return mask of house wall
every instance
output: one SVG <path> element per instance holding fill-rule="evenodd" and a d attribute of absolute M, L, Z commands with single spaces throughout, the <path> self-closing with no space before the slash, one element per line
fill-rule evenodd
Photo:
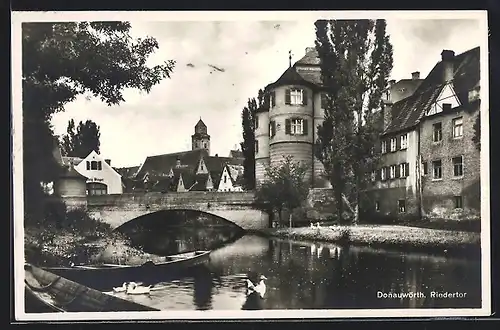
<path fill-rule="evenodd" d="M 468 111 L 458 107 L 449 113 L 442 113 L 426 118 L 421 127 L 421 149 L 422 161 L 428 163 L 428 174 L 422 177 L 422 203 L 424 216 L 436 218 L 454 219 L 473 218 L 480 218 L 480 154 L 472 140 L 474 133 L 473 125 L 479 113 L 479 105 Z M 463 177 L 454 177 L 452 158 L 463 155 Z M 459 138 L 453 138 L 453 119 L 461 116 L 463 120 L 463 136 Z M 441 159 L 442 165 L 442 179 L 432 179 L 432 161 Z M 441 121 L 442 129 L 442 141 L 433 143 L 433 124 Z M 454 196 L 462 196 L 463 204 L 463 209 L 455 209 Z"/>
<path fill-rule="evenodd" d="M 377 179 L 371 188 L 364 194 L 363 199 L 364 208 L 368 216 L 389 218 L 401 220 L 419 216 L 419 207 L 417 177 L 418 141 L 418 132 L 415 130 L 392 135 L 384 136 L 381 139 L 387 141 L 387 150 L 389 151 L 381 156 L 380 164 L 380 168 L 403 163 L 408 163 L 408 172 L 407 177 L 391 179 L 387 177 L 384 181 L 380 179 L 380 173 L 377 173 Z M 400 150 L 400 136 L 407 133 L 407 149 Z M 397 148 L 395 152 L 390 152 L 390 138 L 397 137 Z M 405 200 L 406 212 L 399 212 L 398 200 Z M 378 212 L 375 207 L 376 202 L 380 203 Z"/>
<path fill-rule="evenodd" d="M 312 142 L 313 144 L 312 133 L 313 122 L 312 113 L 312 99 L 313 95 L 311 89 L 303 86 L 281 86 L 274 89 L 276 99 L 274 107 L 270 106 L 269 115 L 270 121 L 275 121 L 276 133 L 274 136 L 269 138 L 270 152 L 269 150 L 271 166 L 277 165 L 282 161 L 284 156 L 291 155 L 296 162 L 300 162 L 308 166 L 305 177 L 306 182 L 311 183 L 313 166 L 312 163 Z M 307 120 L 308 130 L 308 135 L 293 135 L 285 134 L 285 120 L 292 117 L 299 117 Z M 294 87 L 306 90 L 307 105 L 289 105 L 285 104 L 285 90 Z"/>
<path fill-rule="evenodd" d="M 221 176 L 218 189 L 219 192 L 233 191 L 233 187 L 232 183 L 231 178 L 227 170 L 227 167 L 225 167 L 221 175 Z"/>
<path fill-rule="evenodd" d="M 94 152 L 92 152 L 81 162 L 75 167 L 77 171 L 88 179 L 86 183 L 95 182 L 99 182 L 107 185 L 108 194 L 119 194 L 123 193 L 123 190 L 121 177 L 111 166 L 106 163 L 104 159 Z M 94 161 L 101 161 L 102 166 L 102 170 L 87 170 L 87 161 Z"/>

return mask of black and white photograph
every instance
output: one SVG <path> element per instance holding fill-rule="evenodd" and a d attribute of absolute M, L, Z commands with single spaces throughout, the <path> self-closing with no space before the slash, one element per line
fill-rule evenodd
<path fill-rule="evenodd" d="M 491 308 L 490 244 L 488 34 L 486 11 L 413 11 L 109 12 L 12 12 L 12 93 L 14 285 L 16 320 L 23 321 L 90 320 L 344 318 L 488 316 Z"/>

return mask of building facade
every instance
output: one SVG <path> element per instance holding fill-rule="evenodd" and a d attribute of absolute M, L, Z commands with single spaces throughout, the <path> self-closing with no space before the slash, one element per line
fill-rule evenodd
<path fill-rule="evenodd" d="M 327 188 L 331 186 L 325 176 L 323 164 L 314 155 L 317 127 L 324 121 L 324 93 L 321 82 L 321 71 L 317 52 L 314 47 L 306 48 L 305 56 L 287 69 L 278 80 L 266 86 L 266 92 L 269 96 L 269 107 L 258 109 L 256 116 L 255 129 L 256 147 L 256 162 L 255 169 L 257 185 L 265 180 L 265 170 L 266 166 L 279 164 L 285 156 L 292 155 L 294 161 L 298 161 L 307 166 L 306 181 L 311 187 L 320 188 Z"/>
<path fill-rule="evenodd" d="M 477 218 L 480 213 L 480 174 L 479 170 L 480 154 L 473 141 L 474 132 L 473 125 L 479 113 L 480 102 L 479 93 L 479 48 L 475 48 L 458 55 L 449 50 L 443 50 L 441 59 L 411 95 L 400 98 L 392 96 L 387 98 L 382 113 L 383 131 L 380 142 L 381 160 L 379 170 L 372 175 L 374 182 L 372 188 L 367 191 L 365 205 L 379 216 L 402 219 L 423 217 L 452 219 Z"/>

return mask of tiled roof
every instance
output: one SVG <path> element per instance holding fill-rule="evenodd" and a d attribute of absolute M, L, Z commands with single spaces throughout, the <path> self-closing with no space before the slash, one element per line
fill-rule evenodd
<path fill-rule="evenodd" d="M 443 80 L 444 70 L 443 62 L 439 62 L 435 66 L 413 94 L 409 97 L 393 104 L 392 109 L 393 119 L 383 134 L 395 133 L 412 127 L 416 125 L 437 98 L 445 85 Z M 467 103 L 468 99 L 468 91 L 475 87 L 479 80 L 479 62 L 479 46 L 461 54 L 456 55 L 453 60 L 454 66 L 454 77 L 452 83 L 457 96 L 462 104 Z"/>
<path fill-rule="evenodd" d="M 315 47 L 310 47 L 304 56 L 294 64 L 297 65 L 308 65 L 319 66 L 320 64 L 320 59 L 317 51 Z"/>
<path fill-rule="evenodd" d="M 195 177 L 196 179 L 195 171 L 194 173 L 195 167 L 193 166 L 187 166 L 185 167 L 174 168 L 173 170 L 174 174 L 174 181 L 176 186 L 177 186 L 180 176 L 182 175 L 183 184 L 185 189 L 189 189 L 195 182 Z"/>
<path fill-rule="evenodd" d="M 134 177 L 140 166 L 134 166 L 132 167 L 114 168 L 114 170 L 118 173 L 124 178 Z"/>
<path fill-rule="evenodd" d="M 205 127 L 207 127 L 205 123 L 203 122 L 201 118 L 200 118 L 196 125 L 195 126 L 196 128 L 201 127 L 207 128 Z"/>
<path fill-rule="evenodd" d="M 314 83 L 310 81 L 305 79 L 302 75 L 298 73 L 295 66 L 291 66 L 282 74 L 280 78 L 273 83 L 269 84 L 266 88 L 267 89 L 285 85 L 292 85 L 296 84 L 299 85 L 303 85 L 313 87 L 317 87 Z"/>
<path fill-rule="evenodd" d="M 195 177 L 195 184 L 191 189 L 191 191 L 202 191 L 206 190 L 206 184 L 208 179 L 208 175 L 210 174 L 197 174 Z"/>
<path fill-rule="evenodd" d="M 144 163 L 136 175 L 137 179 L 143 177 L 146 173 L 160 175 L 168 175 L 170 169 L 176 167 L 177 158 L 179 158 L 181 162 L 181 165 L 186 165 L 193 168 L 196 167 L 198 162 L 201 157 L 208 157 L 208 152 L 203 149 L 198 149 L 194 150 L 186 151 L 181 152 L 152 156 L 147 157 Z"/>

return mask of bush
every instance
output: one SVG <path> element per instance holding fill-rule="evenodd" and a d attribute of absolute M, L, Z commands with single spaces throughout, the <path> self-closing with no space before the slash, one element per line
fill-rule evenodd
<path fill-rule="evenodd" d="M 351 240 L 351 229 L 346 227 L 347 228 L 342 228 L 340 231 L 338 241 L 340 243 L 349 243 Z"/>

